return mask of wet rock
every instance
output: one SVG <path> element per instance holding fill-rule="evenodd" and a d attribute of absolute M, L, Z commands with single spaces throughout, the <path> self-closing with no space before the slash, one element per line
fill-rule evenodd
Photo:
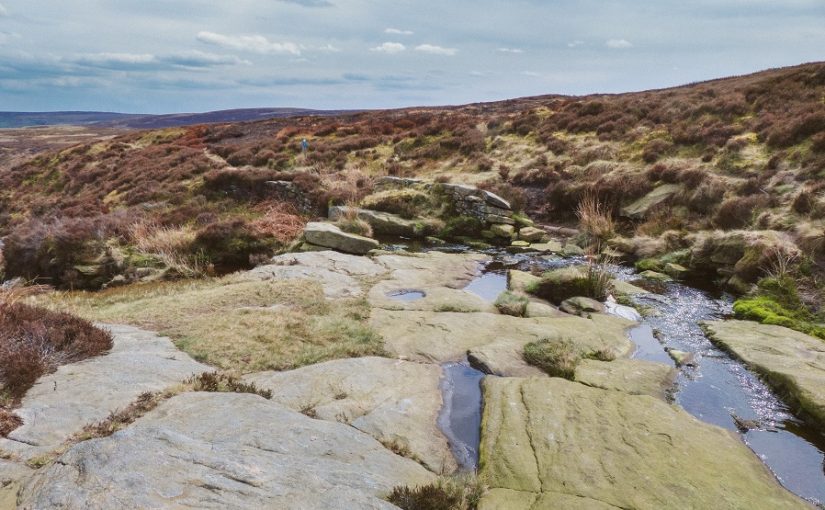
<path fill-rule="evenodd" d="M 650 292 L 637 286 L 631 284 L 627 282 L 619 280 L 614 280 L 613 285 L 614 291 L 619 294 L 630 296 L 639 295 L 650 294 Z"/>
<path fill-rule="evenodd" d="M 640 277 L 657 282 L 665 283 L 673 281 L 671 277 L 665 274 L 649 270 L 647 270 L 639 274 Z"/>
<path fill-rule="evenodd" d="M 511 218 L 506 216 L 494 214 L 490 214 L 485 217 L 485 220 L 489 223 L 494 224 L 498 224 L 515 225 L 516 221 Z"/>
<path fill-rule="evenodd" d="M 664 267 L 664 272 L 669 276 L 677 280 L 682 280 L 688 274 L 689 270 L 683 266 L 675 263 L 667 263 Z"/>
<path fill-rule="evenodd" d="M 546 232 L 540 229 L 533 227 L 524 227 L 519 230 L 518 235 L 520 240 L 526 241 L 532 243 L 541 241 L 547 236 Z"/>
<path fill-rule="evenodd" d="M 668 200 L 681 190 L 681 186 L 674 184 L 666 184 L 656 188 L 646 195 L 632 204 L 623 208 L 621 212 L 623 216 L 633 219 L 641 219 L 645 217 L 651 209 L 663 203 Z"/>
<path fill-rule="evenodd" d="M 766 325 L 748 321 L 716 321 L 703 324 L 711 340 L 731 352 L 746 363 L 749 367 L 763 376 L 768 383 L 781 394 L 786 395 L 792 404 L 814 419 L 821 428 L 825 428 L 825 341 L 780 326 Z"/>
<path fill-rule="evenodd" d="M 433 482 L 434 475 L 415 462 L 392 453 L 371 437 L 347 425 L 312 419 L 255 395 L 224 393 L 188 393 L 170 399 L 129 427 L 108 437 L 77 444 L 50 466 L 39 471 L 27 482 L 20 495 L 20 509 L 58 508 L 111 510 L 141 508 L 259 508 L 390 509 L 394 507 L 382 499 L 396 485 L 415 485 Z"/>
<path fill-rule="evenodd" d="M 244 380 L 273 391 L 273 400 L 293 410 L 308 412 L 319 419 L 344 423 L 370 435 L 382 443 L 406 452 L 406 456 L 417 460 L 430 470 L 438 474 L 451 472 L 457 467 L 446 439 L 435 424 L 442 405 L 442 399 L 439 384 L 442 369 L 436 365 L 415 363 L 384 358 L 370 357 L 332 361 L 285 372 L 267 372 L 249 375 Z"/>
<path fill-rule="evenodd" d="M 55 373 L 45 375 L 28 391 L 16 413 L 23 419 L 23 425 L 12 432 L 7 439 L 0 439 L 0 449 L 13 452 L 27 459 L 40 455 L 53 449 L 88 424 L 101 421 L 117 409 L 121 409 L 134 402 L 141 393 L 160 391 L 175 385 L 192 376 L 213 369 L 191 359 L 188 355 L 176 349 L 169 339 L 150 332 L 127 326 L 104 326 L 112 332 L 114 340 L 113 349 L 107 354 L 80 362 L 60 366 Z"/>
<path fill-rule="evenodd" d="M 434 311 L 441 310 L 470 311 L 493 311 L 493 305 L 477 295 L 462 289 L 478 275 L 480 263 L 489 258 L 475 254 L 449 254 L 437 252 L 431 252 L 425 254 L 403 255 L 383 255 L 375 258 L 376 262 L 390 272 L 389 277 L 379 282 L 371 288 L 368 294 L 370 305 L 374 307 L 395 310 L 417 310 Z M 399 300 L 392 296 L 405 289 L 416 289 L 424 294 L 423 298 L 410 301 Z"/>
<path fill-rule="evenodd" d="M 531 245 L 532 249 L 540 252 L 547 253 L 560 253 L 564 250 L 560 241 L 555 240 L 551 240 L 545 243 L 535 243 Z"/>
<path fill-rule="evenodd" d="M 807 504 L 782 488 L 764 465 L 740 440 L 724 429 L 703 423 L 679 408 L 656 398 L 594 388 L 557 378 L 508 378 L 486 377 L 483 383 L 484 403 L 480 466 L 480 474 L 490 487 L 493 498 L 488 507 L 485 495 L 479 508 L 531 509 L 537 501 L 551 501 L 561 496 L 580 499 L 581 506 L 549 506 L 540 508 L 633 508 L 643 510 L 677 507 L 688 509 L 809 509 Z M 514 496 L 511 505 L 503 506 L 501 489 Z"/>
<path fill-rule="evenodd" d="M 591 313 L 604 313 L 605 309 L 603 304 L 595 300 L 585 297 L 572 297 L 562 302 L 559 309 L 564 312 L 573 315 L 585 315 Z"/>
<path fill-rule="evenodd" d="M 641 360 L 620 359 L 609 362 L 593 360 L 582 360 L 577 366 L 575 371 L 574 380 L 588 386 L 610 390 L 614 390 L 633 395 L 648 395 L 665 400 L 673 386 L 677 373 L 672 367 L 659 363 Z"/>
<path fill-rule="evenodd" d="M 665 348 L 666 351 L 676 364 L 678 367 L 687 366 L 696 366 L 696 361 L 695 354 L 693 353 L 670 348 Z"/>
<path fill-rule="evenodd" d="M 508 289 L 515 292 L 525 292 L 528 287 L 539 282 L 542 279 L 527 272 L 515 270 L 508 270 Z"/>
<path fill-rule="evenodd" d="M 307 242 L 315 245 L 322 246 L 338 251 L 359 255 L 367 254 L 371 250 L 378 249 L 380 245 L 376 240 L 362 236 L 345 232 L 336 226 L 329 223 L 317 222 L 311 222 L 306 225 L 304 232 L 304 236 Z"/>

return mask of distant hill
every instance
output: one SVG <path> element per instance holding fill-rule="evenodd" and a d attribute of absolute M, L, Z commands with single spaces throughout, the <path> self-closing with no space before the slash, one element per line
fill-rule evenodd
<path fill-rule="evenodd" d="M 131 129 L 153 129 L 211 123 L 239 122 L 308 115 L 319 116 L 332 116 L 352 112 L 337 110 L 330 111 L 293 108 L 255 108 L 253 109 L 237 109 L 198 113 L 165 114 L 161 115 L 135 114 L 128 114 L 109 112 L 77 112 L 73 111 L 57 112 L 0 112 L 0 129 L 62 125 L 71 125 Z"/>

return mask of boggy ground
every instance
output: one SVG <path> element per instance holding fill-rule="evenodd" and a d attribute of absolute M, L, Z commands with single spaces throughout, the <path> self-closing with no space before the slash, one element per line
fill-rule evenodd
<path fill-rule="evenodd" d="M 65 366 L 38 382 L 17 411 L 28 420 L 2 444 L 0 501 L 9 508 L 261 507 L 352 508 L 392 508 L 385 498 L 395 486 L 428 484 L 457 468 L 446 438 L 435 423 L 442 405 L 440 364 L 477 351 L 487 370 L 501 374 L 527 374 L 531 377 L 490 377 L 485 380 L 480 476 L 487 488 L 477 508 L 661 508 L 677 501 L 679 508 L 806 508 L 806 504 L 781 488 L 757 458 L 733 434 L 698 421 L 663 398 L 670 370 L 651 369 L 651 363 L 625 359 L 633 349 L 625 331 L 633 322 L 599 313 L 571 316 L 534 299 L 535 318 L 502 315 L 486 301 L 463 289 L 478 273 L 483 256 L 468 254 L 377 254 L 366 258 L 318 251 L 280 256 L 255 270 L 221 279 L 128 287 L 97 294 L 58 294 L 40 298 L 40 302 L 94 319 L 160 329 L 172 340 L 133 327 L 111 326 L 115 344 L 111 355 Z M 572 381 L 547 376 L 526 364 L 520 354 L 526 344 L 542 339 L 574 345 L 616 361 L 587 360 L 578 367 Z M 210 393 L 183 380 L 208 369 L 210 364 L 240 375 L 258 394 Z M 84 425 L 104 419 L 108 413 L 148 399 L 154 402 L 107 434 L 84 432 Z M 421 291 L 423 298 L 407 302 L 387 297 L 398 291 Z M 511 286 L 527 277 L 513 275 Z"/>

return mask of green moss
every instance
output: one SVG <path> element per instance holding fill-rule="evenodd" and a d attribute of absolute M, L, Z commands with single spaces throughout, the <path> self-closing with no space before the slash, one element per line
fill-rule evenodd
<path fill-rule="evenodd" d="M 463 236 L 467 236 L 477 238 L 480 234 L 484 226 L 481 220 L 477 218 L 469 216 L 456 216 L 446 220 L 446 225 L 438 237 L 447 238 L 455 238 Z"/>
<path fill-rule="evenodd" d="M 540 280 L 527 286 L 526 291 L 530 293 L 559 305 L 565 300 L 572 297 L 586 297 L 602 301 L 606 298 L 612 287 L 612 277 L 599 266 L 594 265 L 583 271 L 574 267 L 550 271 L 543 274 Z"/>
<path fill-rule="evenodd" d="M 825 339 L 825 327 L 813 322 L 813 318 L 809 311 L 802 306 L 794 292 L 789 295 L 787 287 L 777 289 L 775 281 L 764 283 L 760 281 L 760 295 L 740 299 L 735 303 L 733 308 L 735 316 L 740 319 L 751 320 L 764 324 L 782 326 L 820 338 Z M 764 286 L 768 290 L 761 290 Z M 774 292 L 774 296 L 767 293 Z"/>
<path fill-rule="evenodd" d="M 570 380 L 574 378 L 576 367 L 582 359 L 582 355 L 570 340 L 561 340 L 543 339 L 538 341 L 529 343 L 524 346 L 522 356 L 526 362 L 540 369 L 552 377 L 560 377 Z"/>
<path fill-rule="evenodd" d="M 656 259 L 649 258 L 647 259 L 643 259 L 636 262 L 635 267 L 637 271 L 642 272 L 646 271 L 663 272 L 664 270 L 664 264 L 660 261 Z"/>

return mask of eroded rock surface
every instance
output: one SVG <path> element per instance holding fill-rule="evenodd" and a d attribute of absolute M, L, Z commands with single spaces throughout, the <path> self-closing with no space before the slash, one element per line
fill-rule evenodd
<path fill-rule="evenodd" d="M 431 252 L 426 254 L 404 255 L 385 255 L 376 257 L 376 262 L 386 268 L 390 273 L 389 277 L 377 283 L 368 293 L 369 302 L 374 307 L 395 310 L 415 310 L 442 311 L 447 309 L 459 311 L 493 311 L 492 305 L 480 297 L 463 289 L 481 270 L 480 262 L 487 260 L 485 256 L 473 254 L 462 255 Z M 406 300 L 398 299 L 393 296 L 406 291 L 418 291 L 424 296 L 415 300 Z"/>
<path fill-rule="evenodd" d="M 382 499 L 395 485 L 429 483 L 435 476 L 416 462 L 394 455 L 373 438 L 344 424 L 312 419 L 255 395 L 243 394 L 188 393 L 172 398 L 131 426 L 109 437 L 87 441 L 76 445 L 50 466 L 39 471 L 27 482 L 20 495 L 20 509 L 60 508 L 65 509 L 204 508 L 227 509 L 292 508 L 321 509 L 390 509 L 394 507 Z"/>
<path fill-rule="evenodd" d="M 409 456 L 419 461 L 434 473 L 451 472 L 457 467 L 447 441 L 435 423 L 442 404 L 442 398 L 439 386 L 442 369 L 437 365 L 408 362 L 383 358 L 369 357 L 333 361 L 310 366 L 287 372 L 267 372 L 249 375 L 245 379 L 273 392 L 273 400 L 297 411 L 303 411 L 320 419 L 345 423 L 374 437 L 383 443 L 399 450 L 409 452 Z"/>
<path fill-rule="evenodd" d="M 767 382 L 781 393 L 787 395 L 792 402 L 817 421 L 820 427 L 825 428 L 825 341 L 807 335 L 781 326 L 765 325 L 749 321 L 732 321 L 708 322 L 704 324 L 711 340 L 728 350 L 765 378 Z"/>
<path fill-rule="evenodd" d="M 516 351 L 520 351 L 526 343 L 544 338 L 569 339 L 586 350 L 594 351 L 607 350 L 617 357 L 623 357 L 632 352 L 634 345 L 627 336 L 626 329 L 634 323 L 624 319 L 595 313 L 589 318 L 569 316 L 557 317 L 520 318 L 492 313 L 466 313 L 414 311 L 398 311 L 373 309 L 370 321 L 372 326 L 384 337 L 387 350 L 393 354 L 411 360 L 430 362 L 445 362 L 463 358 L 467 352 L 494 343 L 508 341 Z"/>
<path fill-rule="evenodd" d="M 312 222 L 307 224 L 304 230 L 304 237 L 307 242 L 315 245 L 347 253 L 359 255 L 363 255 L 374 249 L 378 249 L 380 245 L 376 240 L 366 237 L 342 231 L 341 229 L 331 223 L 319 222 Z"/>
<path fill-rule="evenodd" d="M 61 366 L 55 373 L 44 376 L 28 391 L 16 413 L 23 419 L 23 425 L 11 433 L 7 439 L 0 439 L 0 449 L 17 454 L 25 460 L 51 451 L 86 425 L 104 420 L 112 411 L 124 408 L 136 400 L 141 393 L 160 391 L 175 385 L 192 376 L 211 369 L 178 350 L 169 339 L 150 332 L 127 326 L 101 326 L 112 331 L 114 341 L 113 348 L 108 354 L 76 363 Z"/>
<path fill-rule="evenodd" d="M 484 509 L 587 508 L 600 509 L 611 508 L 658 509 L 675 507 L 689 509 L 802 509 L 811 507 L 780 486 L 767 469 L 741 441 L 723 429 L 700 422 L 681 409 L 655 398 L 593 388 L 557 378 L 508 379 L 489 377 L 483 383 L 485 401 L 481 445 L 481 473 L 493 490 L 480 507 Z M 506 507 L 507 495 L 513 496 Z"/>
<path fill-rule="evenodd" d="M 665 364 L 641 360 L 621 359 L 608 362 L 593 360 L 584 360 L 580 362 L 575 371 L 574 380 L 583 384 L 598 388 L 613 390 L 635 395 L 647 395 L 656 397 L 664 400 L 673 386 L 677 373 L 673 368 Z"/>
<path fill-rule="evenodd" d="M 287 254 L 274 257 L 269 264 L 260 266 L 237 277 L 244 279 L 258 279 L 262 280 L 279 279 L 307 279 L 317 281 L 322 285 L 326 297 L 332 299 L 360 297 L 364 293 L 360 280 L 374 278 L 387 272 L 386 268 L 370 259 L 365 257 L 344 254 L 332 251 L 317 251 L 319 252 L 296 253 Z"/>

